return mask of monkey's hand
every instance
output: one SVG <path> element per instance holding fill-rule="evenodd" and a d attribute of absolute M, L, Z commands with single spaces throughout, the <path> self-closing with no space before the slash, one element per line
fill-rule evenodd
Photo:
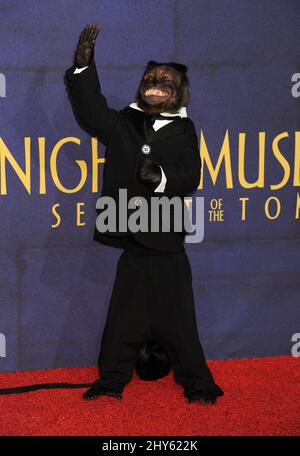
<path fill-rule="evenodd" d="M 87 25 L 85 27 L 81 32 L 78 42 L 77 47 L 75 53 L 74 62 L 78 68 L 82 67 L 87 66 L 91 64 L 94 58 L 94 48 L 96 40 L 100 27 L 97 23 L 93 23 L 91 26 Z"/>
<path fill-rule="evenodd" d="M 150 158 L 146 157 L 147 158 L 141 158 L 138 163 L 137 178 L 139 181 L 145 184 L 150 187 L 153 191 L 157 188 L 161 181 L 162 177 L 162 173 L 159 165 Z"/>

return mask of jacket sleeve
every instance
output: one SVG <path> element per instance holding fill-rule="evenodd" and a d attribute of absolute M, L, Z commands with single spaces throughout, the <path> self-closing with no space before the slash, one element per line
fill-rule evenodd
<path fill-rule="evenodd" d="M 198 145 L 198 139 L 193 122 L 188 118 L 185 134 L 186 136 L 185 145 L 178 161 L 175 165 L 163 165 L 164 172 L 167 180 L 164 192 L 164 195 L 169 197 L 178 196 L 184 196 L 197 190 L 200 181 L 201 163 L 200 153 Z"/>
<path fill-rule="evenodd" d="M 82 72 L 74 74 L 76 64 L 66 70 L 67 87 L 68 87 L 75 116 L 83 128 L 92 136 L 98 137 L 102 141 L 104 145 L 108 144 L 113 130 L 120 117 L 119 112 L 109 107 L 105 97 L 101 92 L 101 87 L 97 71 L 95 61 Z"/>

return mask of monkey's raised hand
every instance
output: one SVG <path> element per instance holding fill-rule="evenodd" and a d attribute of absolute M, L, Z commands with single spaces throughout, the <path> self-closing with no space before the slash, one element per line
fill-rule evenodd
<path fill-rule="evenodd" d="M 138 163 L 137 176 L 138 180 L 147 185 L 153 190 L 158 187 L 161 181 L 162 173 L 159 165 L 150 158 L 146 157 L 147 158 L 141 158 Z"/>
<path fill-rule="evenodd" d="M 75 53 L 75 58 L 74 56 L 75 64 L 79 67 L 89 66 L 92 62 L 94 57 L 94 48 L 96 40 L 100 27 L 97 23 L 94 23 L 90 26 L 87 24 L 83 30 L 82 30 L 80 35 Z"/>

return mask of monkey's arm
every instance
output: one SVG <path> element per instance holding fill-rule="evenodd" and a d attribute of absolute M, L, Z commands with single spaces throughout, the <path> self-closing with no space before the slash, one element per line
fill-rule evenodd
<path fill-rule="evenodd" d="M 201 161 L 198 148 L 198 140 L 193 122 L 189 119 L 187 125 L 185 135 L 186 135 L 185 146 L 176 165 L 168 165 L 164 164 L 163 168 L 157 163 L 148 157 L 141 158 L 138 163 L 137 178 L 143 183 L 149 187 L 155 192 L 159 192 L 168 197 L 179 196 L 184 196 L 196 190 L 200 181 Z"/>
<path fill-rule="evenodd" d="M 167 179 L 164 194 L 169 197 L 178 196 L 184 196 L 196 190 L 200 182 L 201 162 L 198 145 L 198 140 L 193 122 L 189 118 L 186 129 L 186 147 L 184 147 L 176 165 L 170 165 L 164 164 L 163 169 Z"/>
<path fill-rule="evenodd" d="M 94 48 L 100 27 L 96 22 L 90 25 L 86 25 L 80 34 L 75 53 L 73 66 L 66 71 L 67 86 L 68 86 L 75 115 L 82 127 L 85 128 L 90 135 L 99 137 L 104 144 L 107 145 L 111 136 L 113 129 L 117 122 L 119 117 L 118 111 L 108 107 L 105 96 L 101 92 L 101 88 L 94 59 Z"/>
<path fill-rule="evenodd" d="M 119 118 L 119 112 L 109 107 L 105 97 L 102 93 L 95 62 L 93 61 L 89 66 L 78 74 L 74 74 L 76 67 L 76 63 L 66 71 L 66 78 L 68 82 L 69 91 L 75 115 L 82 127 L 86 129 L 89 134 L 100 138 L 104 145 L 107 145 L 111 136 L 113 130 Z"/>

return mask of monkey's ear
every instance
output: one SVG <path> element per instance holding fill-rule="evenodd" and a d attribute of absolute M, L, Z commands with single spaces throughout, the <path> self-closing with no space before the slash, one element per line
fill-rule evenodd
<path fill-rule="evenodd" d="M 169 65 L 170 66 L 177 70 L 179 72 L 183 74 L 186 74 L 188 70 L 187 66 L 186 65 L 174 62 L 170 62 Z"/>
<path fill-rule="evenodd" d="M 146 70 L 147 69 L 148 70 L 153 67 L 158 66 L 159 66 L 159 63 L 155 61 L 152 60 L 148 61 Z"/>

